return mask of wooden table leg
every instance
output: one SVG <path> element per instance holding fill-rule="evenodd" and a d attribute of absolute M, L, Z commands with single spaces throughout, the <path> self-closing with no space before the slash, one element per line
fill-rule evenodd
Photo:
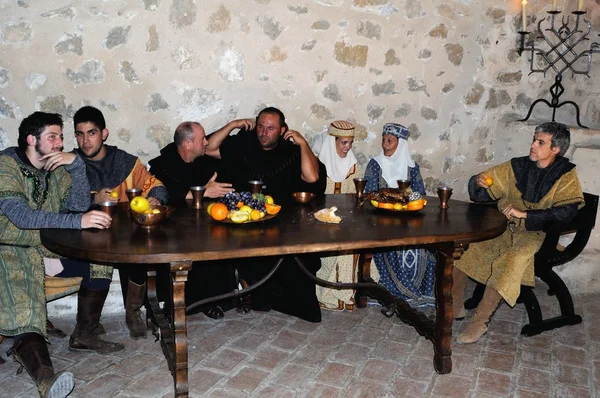
<path fill-rule="evenodd" d="M 436 300 L 436 315 L 434 335 L 434 367 L 437 373 L 446 374 L 452 371 L 451 349 L 453 317 L 452 302 L 452 294 L 451 292 L 453 283 L 452 274 L 453 265 L 455 259 L 459 259 L 468 247 L 469 240 L 462 240 L 460 241 L 435 245 L 438 255 L 438 260 L 436 270 L 436 284 L 435 288 Z"/>
<path fill-rule="evenodd" d="M 170 270 L 172 278 L 173 308 L 173 327 L 175 338 L 174 369 L 175 397 L 188 397 L 189 392 L 188 379 L 188 356 L 187 333 L 186 308 L 185 299 L 185 284 L 187 280 L 188 271 L 192 269 L 192 261 L 174 261 L 170 263 Z"/>

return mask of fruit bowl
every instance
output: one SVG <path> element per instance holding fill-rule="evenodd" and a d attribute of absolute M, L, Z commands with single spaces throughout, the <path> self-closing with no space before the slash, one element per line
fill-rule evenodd
<path fill-rule="evenodd" d="M 148 230 L 158 228 L 163 221 L 171 215 L 174 210 L 174 208 L 170 206 L 156 205 L 151 205 L 149 211 L 152 211 L 154 213 L 137 213 L 130 209 L 131 218 L 143 228 Z M 159 213 L 155 213 L 156 209 Z"/>
<path fill-rule="evenodd" d="M 308 203 L 314 199 L 316 195 L 314 193 L 306 192 L 296 192 L 292 194 L 292 195 L 295 201 L 299 203 L 304 204 Z"/>

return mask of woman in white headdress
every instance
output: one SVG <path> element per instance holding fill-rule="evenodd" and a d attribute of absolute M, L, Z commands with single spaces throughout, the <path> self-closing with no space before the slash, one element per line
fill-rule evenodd
<path fill-rule="evenodd" d="M 404 299 L 413 301 L 415 305 L 428 304 L 434 304 L 434 289 L 436 258 L 434 253 L 426 249 L 408 248 L 403 250 L 374 254 L 373 259 L 379 278 L 379 283 L 383 285 L 393 294 Z M 411 189 L 425 196 L 425 188 L 418 164 L 414 162 L 409 152 L 407 140 L 410 134 L 408 128 L 396 123 L 389 123 L 384 126 L 382 134 L 382 152 L 368 163 L 365 174 L 366 182 L 365 194 L 385 188 L 398 188 L 397 180 L 409 180 Z M 372 272 L 373 279 L 377 280 L 376 272 Z"/>
<path fill-rule="evenodd" d="M 354 124 L 346 121 L 334 121 L 330 125 L 326 134 L 323 134 L 313 148 L 314 153 L 326 167 L 327 173 L 327 183 L 326 194 L 354 193 L 355 189 L 352 176 L 359 172 L 357 162 L 352 150 L 356 129 Z M 322 268 L 316 273 L 319 278 L 333 282 L 356 283 L 356 257 L 352 255 L 345 255 L 325 257 L 321 258 Z M 352 310 L 354 306 L 354 290 L 338 290 L 326 288 L 316 285 L 317 297 L 322 308 L 334 310 Z"/>

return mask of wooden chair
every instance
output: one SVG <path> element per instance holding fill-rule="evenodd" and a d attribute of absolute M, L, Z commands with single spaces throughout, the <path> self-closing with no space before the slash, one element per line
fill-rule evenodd
<path fill-rule="evenodd" d="M 585 206 L 579 210 L 573 220 L 567 223 L 554 222 L 544 229 L 546 236 L 540 248 L 535 256 L 535 275 L 548 285 L 548 295 L 555 295 L 559 303 L 561 315 L 547 319 L 543 319 L 541 309 L 533 288 L 522 285 L 518 301 L 524 304 L 528 314 L 529 323 L 522 328 L 521 333 L 527 336 L 532 336 L 540 333 L 567 325 L 574 325 L 582 322 L 582 317 L 575 313 L 572 297 L 563 280 L 553 271 L 553 267 L 567 263 L 577 257 L 585 247 L 588 241 L 595 224 L 598 206 L 598 195 L 584 193 Z M 465 309 L 471 309 L 476 308 L 484 293 L 485 285 L 478 283 L 472 296 L 465 301 Z M 573 240 L 567 247 L 562 247 L 558 242 L 561 235 L 576 233 Z"/>

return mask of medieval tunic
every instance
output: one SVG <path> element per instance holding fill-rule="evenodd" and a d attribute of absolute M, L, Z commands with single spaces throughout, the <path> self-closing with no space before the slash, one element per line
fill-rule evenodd
<path fill-rule="evenodd" d="M 205 186 L 217 171 L 219 181 L 222 174 L 220 170 L 220 160 L 205 156 L 199 156 L 193 161 L 188 163 L 183 160 L 177 151 L 177 147 L 174 143 L 170 143 L 160 151 L 160 156 L 150 161 L 150 173 L 157 177 L 168 188 L 169 204 L 185 206 L 185 198 L 191 186 Z M 209 261 L 211 262 L 194 263 L 192 270 L 188 274 L 188 281 L 185 287 L 185 297 L 186 307 L 204 299 L 231 292 L 236 288 L 234 271 L 230 261 Z M 218 305 L 225 311 L 234 307 L 234 302 L 229 300 L 209 304 L 203 307 L 197 308 L 189 314 L 207 310 Z M 159 280 L 161 284 L 161 289 L 167 292 L 170 284 L 170 275 L 159 270 Z M 172 301 L 171 295 L 166 295 L 165 300 Z"/>
<path fill-rule="evenodd" d="M 86 211 L 89 207 L 89 187 L 85 174 L 85 166 L 81 158 L 77 157 L 72 164 L 60 167 L 53 171 L 39 170 L 31 165 L 24 152 L 16 148 L 8 148 L 0 154 L 0 335 L 14 336 L 22 333 L 33 332 L 46 335 L 46 298 L 44 288 L 44 271 L 43 257 L 56 257 L 41 245 L 39 228 L 56 228 L 81 229 L 82 214 L 69 213 Z"/>
<path fill-rule="evenodd" d="M 510 220 L 514 224 L 500 236 L 491 240 L 471 244 L 460 260 L 455 261 L 455 266 L 475 280 L 491 287 L 499 293 L 510 306 L 514 306 L 519 295 L 521 284 L 534 287 L 534 256 L 544 240 L 543 228 L 551 221 L 568 221 L 574 217 L 578 208 L 584 205 L 583 195 L 574 165 L 565 158 L 559 157 L 546 168 L 538 168 L 537 163 L 526 157 L 518 157 L 487 170 L 484 174 L 493 178 L 493 184 L 487 190 L 476 186 L 476 176 L 472 177 L 469 183 L 469 193 L 473 201 L 496 201 L 500 212 L 509 205 L 519 210 L 527 212 L 527 218 Z"/>
<path fill-rule="evenodd" d="M 326 183 L 326 167 L 319 161 L 319 180 L 312 184 L 304 182 L 301 178 L 301 156 L 299 147 L 281 138 L 277 146 L 268 151 L 263 150 L 257 138 L 256 131 L 240 131 L 237 135 L 231 136 L 224 140 L 220 148 L 221 157 L 234 188 L 238 191 L 248 191 L 248 180 L 262 180 L 266 185 L 263 193 L 271 195 L 277 204 L 282 204 L 281 212 L 285 212 L 292 199 L 292 192 L 303 191 L 313 192 L 318 195 L 323 195 Z M 251 293 L 253 309 L 272 309 L 313 322 L 318 322 L 322 319 L 315 293 L 315 284 L 298 269 L 292 258 L 288 256 L 279 270 L 268 283 Z M 278 258 L 266 257 L 238 261 L 240 277 L 252 285 L 268 272 L 276 262 Z M 319 257 L 312 255 L 300 255 L 301 261 L 314 275 L 320 267 Z"/>
<path fill-rule="evenodd" d="M 402 250 L 374 254 L 372 264 L 375 264 L 379 278 L 379 283 L 386 287 L 392 294 L 406 300 L 410 300 L 416 305 L 434 303 L 434 293 L 436 258 L 434 253 L 429 250 L 417 248 L 406 248 Z M 365 193 L 369 193 L 389 186 L 388 182 L 383 178 L 382 170 L 378 162 L 373 159 L 368 163 L 365 175 L 367 181 Z M 409 167 L 407 176 L 411 183 L 411 187 L 413 191 L 425 194 L 425 188 L 418 164 L 415 163 L 415 167 Z"/>

